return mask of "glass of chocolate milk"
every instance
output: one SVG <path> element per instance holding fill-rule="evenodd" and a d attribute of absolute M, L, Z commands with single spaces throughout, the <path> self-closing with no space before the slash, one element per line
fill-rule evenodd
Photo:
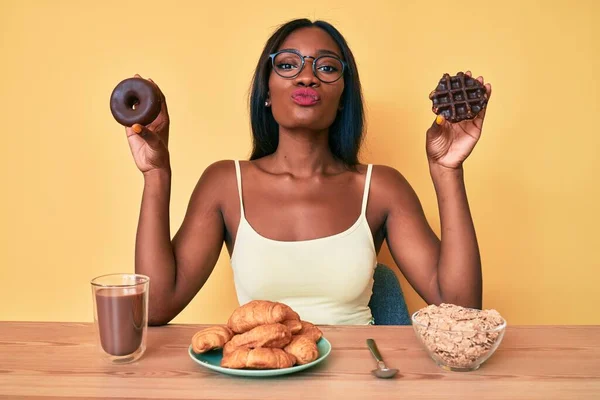
<path fill-rule="evenodd" d="M 97 334 L 98 346 L 104 357 L 112 363 L 127 363 L 135 361 L 142 356 L 146 348 L 146 338 L 148 322 L 148 298 L 149 278 L 143 275 L 135 274 L 111 274 L 94 278 L 91 282 L 94 307 L 94 321 Z"/>

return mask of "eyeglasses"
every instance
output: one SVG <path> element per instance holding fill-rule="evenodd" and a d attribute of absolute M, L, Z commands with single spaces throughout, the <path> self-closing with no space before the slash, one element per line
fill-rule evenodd
<path fill-rule="evenodd" d="M 305 59 L 310 58 L 313 60 L 312 65 L 313 74 L 321 81 L 325 83 L 334 83 L 342 77 L 347 64 L 336 56 L 330 55 L 323 55 L 318 57 L 304 56 L 300 53 L 294 50 L 283 50 L 269 55 L 273 69 L 279 76 L 289 79 L 297 77 L 302 71 L 305 65 Z"/>

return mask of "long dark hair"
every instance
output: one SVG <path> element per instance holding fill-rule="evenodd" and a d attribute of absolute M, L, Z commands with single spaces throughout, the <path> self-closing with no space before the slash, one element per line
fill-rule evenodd
<path fill-rule="evenodd" d="M 329 129 L 329 143 L 330 149 L 334 156 L 350 168 L 358 164 L 358 154 L 363 137 L 364 121 L 364 114 L 361 85 L 354 57 L 346 41 L 339 31 L 329 23 L 322 21 L 313 22 L 308 19 L 295 19 L 280 26 L 267 41 L 258 62 L 253 78 L 249 101 L 250 105 L 250 115 L 253 138 L 253 149 L 250 159 L 254 160 L 274 153 L 277 149 L 279 138 L 279 127 L 273 116 L 270 108 L 265 107 L 268 91 L 268 82 L 272 67 L 268 56 L 277 50 L 288 35 L 299 28 L 314 27 L 321 28 L 329 34 L 341 50 L 343 59 L 348 65 L 343 77 L 345 86 L 340 103 L 342 108 Z"/>

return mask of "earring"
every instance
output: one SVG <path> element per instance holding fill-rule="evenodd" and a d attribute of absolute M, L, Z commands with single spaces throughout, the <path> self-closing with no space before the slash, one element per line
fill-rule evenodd
<path fill-rule="evenodd" d="M 270 105 L 270 101 L 268 100 L 266 101 L 265 102 L 265 107 L 269 107 Z"/>

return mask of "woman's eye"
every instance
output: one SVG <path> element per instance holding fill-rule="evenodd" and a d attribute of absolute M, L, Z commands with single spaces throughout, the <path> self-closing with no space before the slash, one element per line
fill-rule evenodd
<path fill-rule="evenodd" d="M 321 71 L 326 73 L 330 73 L 337 72 L 338 70 L 337 68 L 333 66 L 324 65 L 317 68 Z"/>
<path fill-rule="evenodd" d="M 277 68 L 283 70 L 288 70 L 292 69 L 297 68 L 297 66 L 292 64 L 286 63 L 281 63 L 277 65 Z"/>

